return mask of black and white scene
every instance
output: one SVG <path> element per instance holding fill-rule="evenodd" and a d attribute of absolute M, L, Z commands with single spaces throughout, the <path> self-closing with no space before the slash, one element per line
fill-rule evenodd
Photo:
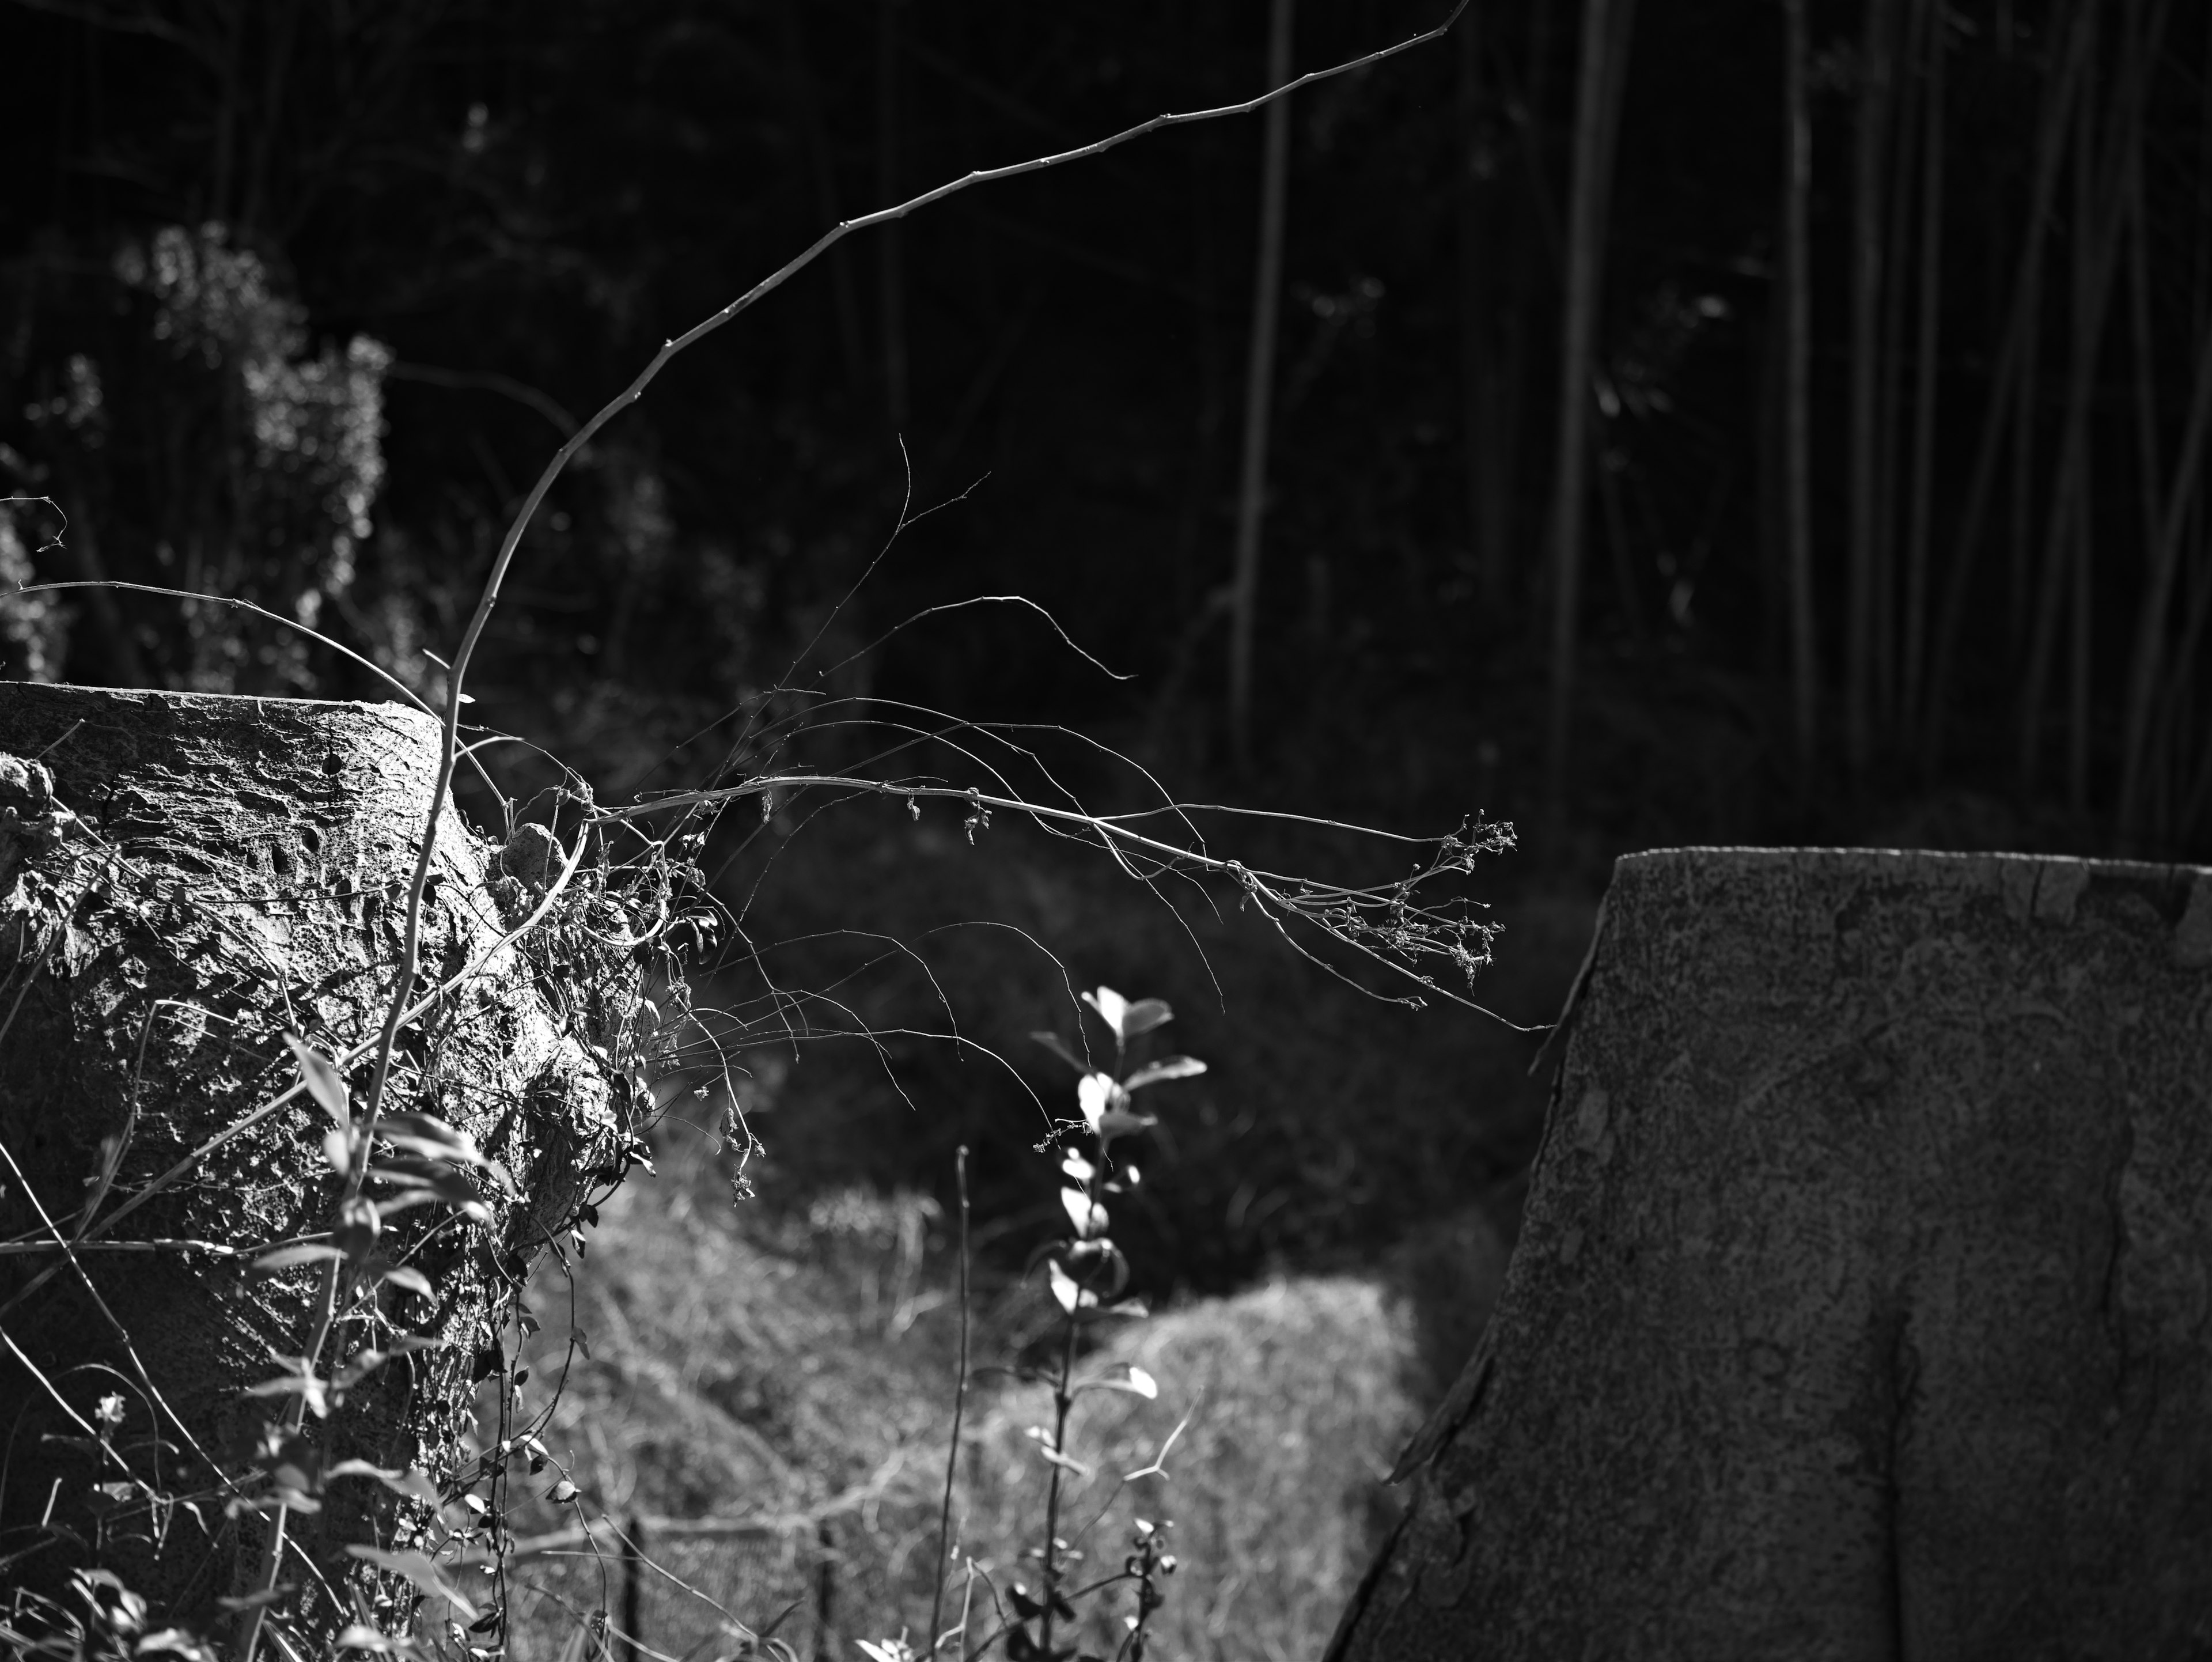
<path fill-rule="evenodd" d="M 2212 1626 L 2212 6 L 2160 0 L 5 0 L 0 10 L 0 1652 L 47 1662 L 2203 1662 Z"/>

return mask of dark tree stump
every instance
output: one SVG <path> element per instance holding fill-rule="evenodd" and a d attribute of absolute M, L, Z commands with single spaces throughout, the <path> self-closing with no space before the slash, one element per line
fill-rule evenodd
<path fill-rule="evenodd" d="M 2212 1656 L 2212 871 L 2045 858 L 1826 851 L 1680 849 L 1620 861 L 1570 1030 L 1520 1241 L 1486 1340 L 1415 1448 L 1413 1506 L 1344 1617 L 1328 1654 L 1346 1662 L 1455 1658 L 2128 1659 Z"/>
<path fill-rule="evenodd" d="M 0 1424 L 8 1438 L 0 1510 L 0 1581 L 53 1588 L 82 1563 L 114 1568 L 162 1615 L 219 1620 L 216 1600 L 251 1590 L 265 1521 L 233 1503 L 279 1459 L 255 1440 L 275 1404 L 241 1395 L 305 1348 L 317 1269 L 256 1275 L 248 1261 L 265 1244 L 326 1229 L 339 1184 L 322 1151 L 331 1122 L 304 1095 L 195 1157 L 299 1079 L 288 1031 L 338 1056 L 375 1038 L 393 985 L 408 881 L 437 769 L 437 725 L 404 707 L 117 691 L 0 684 L 0 1139 L 18 1170 L 0 1172 L 0 1326 L 21 1355 L 0 1355 Z M 380 1297 L 388 1328 L 440 1341 L 441 1348 L 392 1358 L 310 1435 L 324 1465 L 350 1457 L 452 1482 L 496 1311 L 537 1250 L 574 1215 L 588 1180 L 621 1172 L 633 1127 L 591 1050 L 623 1018 L 608 989 L 565 984 L 562 1007 L 548 1002 L 545 964 L 498 941 L 537 896 L 449 812 L 441 823 L 416 996 L 489 955 L 484 967 L 404 1033 L 388 1109 L 433 1111 L 469 1132 L 513 1174 L 514 1197 L 480 1184 L 496 1220 L 489 1228 L 431 1205 L 392 1216 L 384 1239 L 435 1284 L 434 1298 L 387 1287 Z M 313 1585 L 360 1588 L 386 1630 L 405 1629 L 413 1592 L 344 1554 L 347 1543 L 416 1546 L 428 1513 L 368 1477 L 332 1480 L 316 1513 L 292 1513 L 289 1528 L 314 1570 L 288 1556 L 294 1631 L 313 1638 L 354 1617 Z M 182 1177 L 76 1251 L 82 1276 L 54 1249 L 54 1232 L 74 1238 L 111 1150 L 117 1161 L 100 1220 L 182 1165 Z M 90 1426 L 103 1397 L 123 1401 L 114 1440 L 129 1472 L 86 1440 L 56 1397 Z M 340 1356 L 378 1337 L 356 1323 L 336 1336 Z"/>

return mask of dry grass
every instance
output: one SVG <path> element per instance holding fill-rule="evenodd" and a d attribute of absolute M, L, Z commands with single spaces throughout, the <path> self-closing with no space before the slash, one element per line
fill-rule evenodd
<path fill-rule="evenodd" d="M 638 1625 L 647 1655 L 708 1658 L 736 1650 L 725 1616 L 759 1629 L 792 1605 L 778 1633 L 803 1656 L 856 1656 L 851 1641 L 925 1625 L 949 1416 L 955 1311 L 930 1299 L 948 1269 L 941 1252 L 920 1263 L 911 1253 L 915 1202 L 852 1192 L 806 1221 L 732 1208 L 716 1192 L 714 1164 L 694 1141 L 609 1204 L 574 1285 L 575 1318 L 592 1348 L 575 1361 L 545 1442 L 572 1470 L 594 1515 L 646 1518 L 646 1554 L 692 1590 L 643 1570 Z M 1273 1660 L 1316 1652 L 1393 1505 L 1377 1482 L 1416 1415 L 1419 1359 L 1409 1313 L 1373 1281 L 1332 1278 L 1279 1281 L 1231 1299 L 1206 1300 L 1124 1328 L 1084 1362 L 1085 1377 L 1139 1363 L 1161 1382 L 1157 1402 L 1104 1391 L 1084 1396 L 1069 1446 L 1097 1475 L 1070 1488 L 1061 1532 L 1084 1551 L 1085 1580 L 1118 1568 L 1133 1516 L 1172 1519 L 1181 1569 L 1155 1622 L 1158 1657 Z M 1046 1467 L 1024 1429 L 1049 1417 L 1045 1387 L 985 1378 L 972 1396 L 955 1514 L 959 1546 L 997 1586 L 1036 1574 L 1020 1556 L 1042 1534 Z M 562 1655 L 580 1617 L 604 1607 L 623 1626 L 624 1569 L 611 1531 L 598 1557 L 581 1543 L 515 1565 L 515 1662 Z M 1013 1285 L 980 1298 L 978 1363 L 1002 1358 L 995 1336 L 1034 1330 L 1033 1295 Z M 543 1330 L 532 1348 L 542 1379 L 566 1346 L 568 1290 L 554 1279 L 532 1290 Z M 762 1518 L 750 1536 L 688 1539 L 661 1519 Z M 516 1511 L 516 1533 L 528 1541 L 574 1519 L 536 1497 Z M 1117 1588 L 1085 1627 L 1111 1652 L 1130 1600 Z M 1161 1476 L 1117 1481 L 1152 1462 L 1187 1413 Z M 977 1582 L 973 1635 L 994 1627 L 988 1583 Z"/>

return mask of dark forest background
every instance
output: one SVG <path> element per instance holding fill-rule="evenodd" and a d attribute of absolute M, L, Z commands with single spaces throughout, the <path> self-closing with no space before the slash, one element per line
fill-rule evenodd
<path fill-rule="evenodd" d="M 1143 763 L 1173 794 L 1437 834 L 1478 811 L 1521 825 L 1523 849 L 1498 889 L 1540 964 L 1498 995 L 1524 1021 L 1549 1016 L 1613 854 L 1668 842 L 1858 843 L 2204 858 L 2212 853 L 2212 508 L 2200 487 L 2212 372 L 2212 12 L 2164 0 L 1474 0 L 1449 38 L 1292 100 L 1248 744 L 1229 725 L 1234 575 L 1267 119 L 1187 126 L 856 234 L 671 369 L 577 460 L 532 528 L 471 683 L 482 718 L 585 769 L 606 794 L 696 782 L 724 760 L 737 721 L 781 710 L 789 761 L 856 766 L 881 743 L 808 697 L 1065 728 Z M 501 532 L 552 448 L 675 336 L 845 218 L 969 171 L 1080 143 L 1157 113 L 1249 98 L 1268 84 L 1266 0 L 1009 4 L 999 0 L 18 0 L 0 9 L 9 140 L 0 214 L 0 483 L 65 510 L 19 506 L 0 550 L 12 580 L 108 578 L 244 598 L 314 624 L 433 698 Z M 1333 1016 L 1231 953 L 1258 1036 L 1184 1032 L 1224 1080 L 1206 1123 L 1243 1153 L 1188 1178 L 1224 1231 L 1175 1261 L 1226 1285 L 1271 1252 L 1373 1234 L 1515 1165 L 1534 1122 L 1358 1154 L 1390 1175 L 1353 1184 L 1340 1123 L 1256 1144 L 1236 1093 L 1394 1092 L 1343 1078 L 1355 1044 L 1463 1091 L 1470 1053 Z M 73 590 L 4 609 L 8 675 L 240 691 L 383 697 L 357 666 L 237 612 L 127 592 Z M 890 856 L 889 807 L 795 878 L 786 926 L 803 935 L 855 898 L 884 930 L 927 934 L 918 890 L 979 916 L 1030 910 L 1093 942 L 1087 974 L 1197 1010 L 1220 1000 L 1169 928 L 1121 922 L 1136 903 L 947 876 L 957 829 Z M 1442 0 L 1298 7 L 1292 65 L 1316 69 L 1436 24 Z M 1062 741 L 1054 764 L 1103 807 L 1140 801 L 1132 772 Z M 1110 679 L 1021 606 L 948 611 L 861 649 L 927 608 L 1007 594 L 1031 598 L 1125 680 Z M 1000 997 L 1012 1035 L 1069 1017 L 1029 989 Z M 821 634 L 802 698 L 775 689 L 798 649 Z M 896 1042 L 886 1054 L 909 1087 L 939 1064 Z M 925 509 L 854 594 L 908 504 Z M 902 1144 L 878 1176 L 906 1181 L 921 1156 Z M 959 1117 L 923 1151 L 941 1172 Z"/>
<path fill-rule="evenodd" d="M 1812 0 L 1792 82 L 1790 7 L 1748 0 L 1613 0 L 1589 9 L 1618 58 L 1617 162 L 1601 209 L 1564 825 L 1604 852 L 1656 839 L 1905 837 L 2203 855 L 2212 825 L 2212 732 L 2197 669 L 2212 575 L 2198 478 L 2212 249 L 2206 15 L 2168 0 Z M 968 170 L 1079 143 L 1151 114 L 1247 97 L 1265 87 L 1265 5 L 781 3 L 56 4 L 5 9 L 11 159 L 0 231 L 0 467 L 72 514 L 64 548 L 22 514 L 18 536 L 38 576 L 105 575 L 244 595 L 313 620 L 419 685 L 434 678 L 515 502 L 559 437 L 676 334 L 843 217 Z M 1224 770 L 1225 618 L 1259 206 L 1261 118 L 1182 129 L 856 237 L 668 374 L 556 490 L 493 634 L 483 703 L 573 746 L 692 728 L 766 685 L 885 539 L 910 475 L 916 508 L 973 493 L 911 532 L 838 622 L 857 646 L 919 608 L 991 592 L 1030 595 L 1132 681 L 1109 682 L 1017 610 L 969 609 L 902 636 L 859 667 L 870 691 L 971 715 L 1067 721 L 1116 741 L 1197 796 Z M 1576 7 L 1477 0 L 1451 39 L 1295 100 L 1247 799 L 1432 821 L 1475 806 L 1531 825 L 1546 794 L 1562 303 L 1572 258 L 1581 35 Z M 247 691 L 372 692 L 352 667 L 283 637 L 146 597 L 80 595 L 35 643 L 19 618 L 10 673 Z M 1810 636 L 1792 637 L 1788 132 L 1793 83 L 1810 125 L 1806 247 Z M 1293 62 L 1313 69 L 1434 22 L 1439 7 L 1375 0 L 1300 15 Z M 1792 675 L 1808 660 L 1814 723 L 1800 754 Z"/>

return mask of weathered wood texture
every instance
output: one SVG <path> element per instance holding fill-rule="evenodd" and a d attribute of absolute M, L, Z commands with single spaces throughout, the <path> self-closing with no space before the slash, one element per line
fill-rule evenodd
<path fill-rule="evenodd" d="M 1566 1044 L 1522 1234 L 1492 1329 L 1413 1456 L 1413 1504 L 1344 1617 L 1328 1654 L 1342 1662 L 1534 1659 L 2164 1659 L 2212 1653 L 2212 871 L 2042 858 L 1808 850 L 1680 849 L 1620 861 Z"/>
<path fill-rule="evenodd" d="M 0 1141 L 17 1170 L 0 1172 L 0 1328 L 53 1386 L 0 1355 L 0 1434 L 6 1437 L 0 1556 L 28 1550 L 0 1577 L 52 1584 L 70 1562 L 105 1562 L 167 1612 L 209 1615 L 254 1578 L 261 1519 L 225 1514 L 235 1482 L 273 1464 L 255 1435 L 279 1404 L 240 1395 L 304 1348 L 317 1269 L 256 1276 L 243 1257 L 182 1248 L 117 1251 L 123 1242 L 201 1242 L 244 1251 L 327 1228 L 337 1184 L 321 1148 L 331 1122 L 304 1096 L 220 1141 L 298 1078 L 287 1031 L 337 1056 L 374 1038 L 392 988 L 410 876 L 436 770 L 436 724 L 400 707 L 0 685 Z M 526 955 L 496 943 L 534 897 L 449 813 L 440 834 L 417 994 L 484 959 L 483 968 L 403 1036 L 391 1107 L 433 1111 L 471 1132 L 514 1173 L 520 1195 L 488 1230 L 428 1206 L 392 1218 L 384 1245 L 437 1284 L 434 1300 L 386 1288 L 381 1332 L 349 1323 L 337 1336 L 342 1354 L 411 1330 L 451 1347 L 392 1361 L 313 1434 L 317 1455 L 453 1476 L 488 1312 L 534 1251 L 573 1215 L 590 1174 L 619 1167 L 626 1127 L 588 1052 L 587 1010 L 556 1008 Z M 342 1553 L 346 1541 L 410 1545 L 422 1511 L 357 1476 L 333 1482 L 318 1515 L 293 1514 L 291 1530 L 330 1586 L 362 1586 L 388 1626 L 404 1627 L 408 1598 Z M 106 1148 L 120 1154 L 100 1220 L 181 1166 L 177 1181 L 76 1251 L 77 1273 L 53 1249 L 56 1233 L 75 1238 Z M 124 1401 L 116 1440 L 131 1470 L 97 1454 L 54 1400 L 57 1391 L 88 1425 L 103 1396 Z M 307 1585 L 305 1633 L 346 1618 L 294 1557 L 282 1579 Z M 161 1507 L 148 1492 L 191 1499 L 191 1508 Z"/>

